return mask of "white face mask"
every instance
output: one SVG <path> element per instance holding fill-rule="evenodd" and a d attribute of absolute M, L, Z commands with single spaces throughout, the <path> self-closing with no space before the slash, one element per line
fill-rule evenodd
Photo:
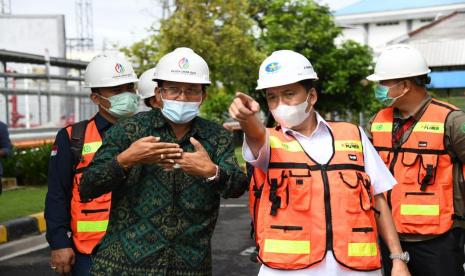
<path fill-rule="evenodd" d="M 280 104 L 276 109 L 270 110 L 275 120 L 282 126 L 287 128 L 291 128 L 297 126 L 303 122 L 303 121 L 309 117 L 311 111 L 305 112 L 308 106 L 308 98 L 310 94 L 308 94 L 307 98 L 304 102 L 297 105 L 290 105 Z"/>

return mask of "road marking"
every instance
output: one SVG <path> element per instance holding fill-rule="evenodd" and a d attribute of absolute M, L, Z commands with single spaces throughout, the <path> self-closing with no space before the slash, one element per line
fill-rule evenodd
<path fill-rule="evenodd" d="M 225 208 L 241 208 L 246 207 L 249 205 L 245 204 L 221 204 L 220 207 Z"/>
<path fill-rule="evenodd" d="M 250 247 L 246 249 L 239 253 L 241 254 L 238 255 L 247 256 L 248 256 L 252 254 L 255 250 L 255 246 L 251 246 L 253 247 Z"/>
<path fill-rule="evenodd" d="M 46 248 L 49 246 L 48 243 L 45 243 L 32 247 L 22 250 L 16 252 L 6 256 L 0 257 L 0 262 L 3 261 L 19 256 L 23 255 L 36 251 Z"/>

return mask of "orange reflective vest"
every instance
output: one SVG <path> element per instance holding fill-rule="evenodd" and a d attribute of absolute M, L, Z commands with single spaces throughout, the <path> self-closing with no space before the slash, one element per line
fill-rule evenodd
<path fill-rule="evenodd" d="M 88 166 L 102 143 L 102 139 L 99 133 L 94 120 L 93 119 L 88 122 L 85 132 L 84 141 L 82 149 L 82 159 L 76 167 L 73 182 L 71 205 L 71 226 L 74 245 L 79 252 L 86 254 L 91 254 L 93 249 L 100 241 L 103 237 L 106 231 L 108 223 L 111 204 L 111 193 L 105 194 L 88 202 L 82 202 L 78 190 L 81 176 L 86 167 Z M 66 129 L 71 140 L 72 125 L 66 128 Z"/>
<path fill-rule="evenodd" d="M 266 178 L 266 174 L 262 170 L 255 166 L 252 176 L 250 180 L 249 189 L 249 205 L 250 215 L 252 219 L 252 232 L 255 236 L 256 223 L 260 202 L 261 195 L 264 183 Z"/>
<path fill-rule="evenodd" d="M 351 269 L 367 271 L 381 268 L 377 237 L 373 191 L 369 176 L 365 173 L 363 150 L 359 128 L 352 124 L 341 122 L 331 122 L 334 154 L 329 162 L 323 165 L 317 163 L 310 158 L 296 139 L 292 136 L 284 135 L 280 129 L 269 129 L 270 159 L 267 175 L 257 173 L 258 178 L 263 176 L 264 182 L 259 200 L 252 199 L 251 214 L 255 216 L 254 222 L 256 244 L 259 252 L 258 257 L 263 264 L 276 269 L 292 270 L 307 268 L 323 260 L 327 251 L 332 250 L 337 261 L 342 265 Z M 255 193 L 248 193 L 253 197 Z M 257 178 L 251 180 L 256 182 Z"/>
<path fill-rule="evenodd" d="M 383 160 L 399 183 L 392 190 L 387 193 L 387 198 L 392 210 L 392 214 L 398 233 L 407 234 L 438 235 L 444 233 L 450 229 L 453 223 L 454 213 L 453 170 L 453 162 L 445 147 L 445 122 L 451 111 L 458 110 L 455 106 L 442 102 L 433 99 L 424 112 L 420 119 L 414 124 L 412 132 L 405 142 L 398 148 L 393 148 L 392 142 L 393 120 L 393 108 L 385 108 L 376 114 L 371 129 L 374 145 Z"/>

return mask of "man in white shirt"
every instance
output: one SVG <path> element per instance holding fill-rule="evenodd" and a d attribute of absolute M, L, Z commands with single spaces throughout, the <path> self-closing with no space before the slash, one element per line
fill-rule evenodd
<path fill-rule="evenodd" d="M 280 275 L 298 276 L 309 275 L 381 275 L 381 266 L 376 237 L 376 228 L 392 253 L 393 263 L 392 275 L 410 275 L 407 268 L 408 255 L 402 251 L 387 203 L 382 193 L 393 188 L 396 182 L 381 160 L 366 136 L 359 128 L 346 123 L 327 123 L 313 108 L 317 100 L 317 94 L 312 82 L 318 78 L 310 62 L 303 55 L 287 50 L 281 50 L 274 53 L 265 60 L 260 67 L 257 90 L 264 90 L 269 108 L 279 126 L 275 129 L 266 129 L 256 115 L 260 109 L 259 104 L 249 96 L 238 92 L 229 109 L 231 116 L 239 121 L 245 134 L 243 153 L 245 160 L 263 172 L 265 183 L 262 188 L 257 217 L 254 223 L 259 247 L 259 259 L 263 264 L 260 270 L 259 276 Z M 347 237 L 351 229 L 343 230 L 338 224 L 350 226 L 353 232 L 370 231 L 358 235 L 372 235 L 370 242 L 353 242 L 355 236 Z M 356 201 L 355 208 L 361 207 L 355 215 L 346 213 L 340 203 Z M 343 182 L 347 183 L 342 176 L 352 174 L 355 170 L 357 177 L 354 187 L 347 188 Z M 360 192 L 360 205 L 357 196 L 347 198 L 339 196 L 352 188 Z M 311 201 L 296 195 L 298 189 L 304 189 L 308 186 L 308 195 Z M 340 138 L 352 137 L 350 142 L 354 145 L 352 149 L 344 148 L 349 143 L 338 144 Z M 371 221 L 370 227 L 356 228 L 358 222 L 353 221 L 363 218 L 365 222 Z M 364 209 L 362 194 L 368 194 L 368 207 L 372 201 L 372 207 Z M 305 231 L 312 232 L 308 242 L 303 238 Z M 287 164 L 288 168 L 272 172 L 283 164 Z M 292 180 L 297 176 L 302 176 L 303 172 L 308 175 L 302 179 Z M 274 179 L 281 179 L 281 184 L 273 186 Z M 307 221 L 306 216 L 311 220 L 319 219 L 312 224 Z M 299 208 L 288 208 L 294 204 L 299 204 Z M 358 185 L 360 177 L 365 184 Z M 347 169 L 340 169 L 331 171 L 330 167 Z M 337 180 L 337 172 L 341 175 L 341 180 Z M 301 169 L 308 165 L 308 172 Z M 349 164 L 334 164 L 342 161 Z M 302 202 L 309 208 L 302 208 Z M 374 193 L 374 201 L 370 193 Z M 351 160 L 344 161 L 343 157 Z"/>

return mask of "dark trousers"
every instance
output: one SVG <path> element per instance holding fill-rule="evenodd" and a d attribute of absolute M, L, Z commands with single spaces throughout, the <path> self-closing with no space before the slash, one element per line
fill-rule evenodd
<path fill-rule="evenodd" d="M 402 249 L 409 252 L 410 258 L 408 265 L 409 270 L 412 276 L 464 276 L 465 274 L 463 266 L 465 262 L 464 244 L 465 236 L 465 229 L 456 228 L 436 238 L 430 240 L 419 242 L 401 242 Z M 389 251 L 385 244 L 381 241 L 381 250 L 383 265 L 384 275 L 387 276 L 391 275 L 392 263 Z"/>
<path fill-rule="evenodd" d="M 91 255 L 84 254 L 80 253 L 75 250 L 75 262 L 72 268 L 72 275 L 75 276 L 90 276 L 91 260 Z"/>

